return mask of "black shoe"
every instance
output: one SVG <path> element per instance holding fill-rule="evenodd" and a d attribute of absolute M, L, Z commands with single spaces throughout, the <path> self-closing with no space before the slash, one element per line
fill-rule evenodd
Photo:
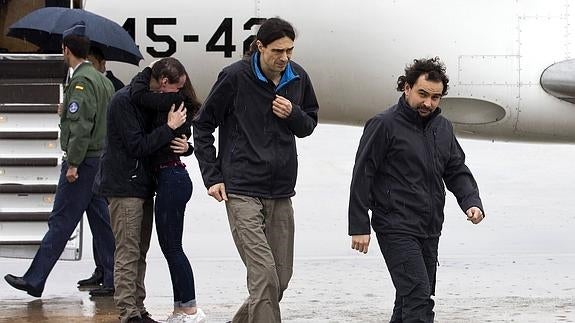
<path fill-rule="evenodd" d="M 94 289 L 89 292 L 90 295 L 94 297 L 107 297 L 114 296 L 115 290 L 115 288 L 113 287 L 99 287 L 101 288 Z"/>
<path fill-rule="evenodd" d="M 94 286 L 98 286 L 103 283 L 103 275 L 102 271 L 97 268 L 93 273 L 91 277 L 78 281 L 78 287 Z"/>
<path fill-rule="evenodd" d="M 10 274 L 8 274 L 4 277 L 8 284 L 9 284 L 13 287 L 20 290 L 25 291 L 30 295 L 36 297 L 41 297 L 42 291 L 40 291 L 33 287 L 25 281 L 22 277 L 18 277 Z"/>
<path fill-rule="evenodd" d="M 142 315 L 141 322 L 150 323 L 159 323 L 159 322 L 151 318 L 150 314 L 148 313 Z"/>
<path fill-rule="evenodd" d="M 127 323 L 138 323 L 145 322 L 139 317 L 132 317 L 127 320 Z"/>

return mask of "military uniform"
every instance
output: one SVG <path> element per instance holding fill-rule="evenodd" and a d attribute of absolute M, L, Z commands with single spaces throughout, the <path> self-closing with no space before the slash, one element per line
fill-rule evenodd
<path fill-rule="evenodd" d="M 79 166 L 85 157 L 100 157 L 106 133 L 106 111 L 109 100 L 115 91 L 111 82 L 94 68 L 90 63 L 84 62 L 76 68 L 73 75 L 65 89 L 64 102 L 64 109 L 61 114 L 60 123 L 61 134 L 60 139 L 61 148 L 65 153 L 65 158 L 70 166 Z"/>
<path fill-rule="evenodd" d="M 60 122 L 60 142 L 64 155 L 61 171 L 53 208 L 48 223 L 49 228 L 29 269 L 22 278 L 29 286 L 29 294 L 39 297 L 42 293 L 48 276 L 64 249 L 69 238 L 85 212 L 98 250 L 97 261 L 102 267 L 104 274 L 103 286 L 113 288 L 113 262 L 115 244 L 110 222 L 108 207 L 105 199 L 92 193 L 93 182 L 99 167 L 99 161 L 106 134 L 106 109 L 114 90 L 112 83 L 88 62 L 84 62 L 76 67 L 66 87 Z M 66 176 L 69 166 L 77 167 L 78 178 L 72 183 L 67 181 Z"/>

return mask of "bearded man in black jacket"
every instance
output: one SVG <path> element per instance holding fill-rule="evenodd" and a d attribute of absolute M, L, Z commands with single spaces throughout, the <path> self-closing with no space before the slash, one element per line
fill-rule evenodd
<path fill-rule="evenodd" d="M 445 73 L 445 67 L 438 58 L 417 60 L 405 69 L 405 75 L 399 77 L 397 90 L 403 93 L 396 105 L 370 119 L 366 124 L 357 152 L 350 191 L 349 214 L 349 233 L 352 237 L 352 248 L 366 254 L 370 240 L 370 217 L 367 211 L 371 210 L 371 225 L 376 233 L 377 239 L 396 290 L 396 297 L 391 322 L 434 322 L 434 301 L 430 298 L 435 292 L 438 242 L 444 218 L 445 186 L 456 196 L 458 203 L 470 222 L 477 224 L 483 220 L 484 213 L 476 182 L 465 163 L 465 155 L 454 135 L 452 124 L 440 114 L 439 101 L 447 92 L 449 80 Z"/>

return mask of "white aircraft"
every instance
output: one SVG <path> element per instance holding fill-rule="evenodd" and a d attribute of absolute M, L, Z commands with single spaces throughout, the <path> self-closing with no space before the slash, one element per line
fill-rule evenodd
<path fill-rule="evenodd" d="M 397 77 L 403 74 L 403 68 L 415 58 L 439 56 L 446 64 L 450 78 L 450 90 L 441 105 L 444 114 L 454 122 L 461 136 L 499 140 L 575 142 L 575 107 L 571 102 L 575 96 L 575 62 L 569 59 L 575 57 L 575 7 L 565 0 L 538 1 L 534 0 L 463 1 L 449 0 L 420 1 L 416 0 L 317 0 L 265 1 L 213 0 L 208 2 L 165 0 L 160 3 L 153 1 L 122 1 L 118 8 L 106 0 L 88 0 L 86 9 L 110 18 L 132 31 L 146 60 L 142 67 L 154 58 L 173 55 L 184 62 L 199 93 L 205 97 L 221 68 L 240 58 L 244 47 L 251 39 L 261 18 L 279 16 L 293 23 L 298 31 L 293 58 L 307 69 L 313 80 L 320 104 L 320 120 L 324 122 L 362 125 L 365 120 L 396 102 L 399 94 L 395 89 Z M 109 66 L 126 81 L 136 72 L 137 68 L 120 64 Z"/>
<path fill-rule="evenodd" d="M 493 140 L 545 142 L 575 142 L 575 55 L 575 7 L 567 0 L 501 0 L 495 1 L 419 0 L 302 0 L 280 1 L 265 0 L 157 1 L 127 0 L 116 2 L 105 0 L 86 0 L 73 3 L 117 22 L 132 34 L 145 58 L 138 67 L 109 61 L 108 67 L 126 83 L 141 68 L 157 58 L 174 56 L 184 63 L 200 96 L 205 97 L 219 72 L 223 67 L 239 59 L 264 18 L 279 16 L 293 23 L 298 32 L 293 59 L 305 67 L 312 78 L 320 106 L 320 122 L 361 125 L 365 120 L 395 103 L 400 95 L 395 89 L 398 76 L 402 75 L 404 67 L 415 58 L 439 56 L 446 65 L 450 79 L 449 93 L 441 102 L 442 111 L 454 124 L 460 136 Z M 32 254 L 45 229 L 45 222 L 2 221 L 1 214 L 12 214 L 23 205 L 31 205 L 29 213 L 48 212 L 52 202 L 50 194 L 34 193 L 4 193 L 0 190 L 0 256 L 24 256 Z M 0 183 L 56 183 L 58 174 L 54 166 L 38 167 L 24 175 L 15 175 L 21 168 L 0 166 Z M 57 139 L 16 146 L 0 137 L 0 149 L 18 157 L 45 154 L 59 155 Z M 16 113 L 6 117 L 0 109 L 0 133 L 13 131 L 28 121 L 35 127 L 51 127 L 57 132 L 57 118 L 33 117 Z M 65 258 L 79 259 L 81 238 L 79 233 L 72 238 L 70 252 Z M 30 237 L 10 235 L 24 230 L 30 232 Z M 8 21 L 1 21 L 0 25 L 7 29 Z M 21 120 L 16 125 L 6 120 Z M 7 16 L 0 12 L 0 20 Z"/>

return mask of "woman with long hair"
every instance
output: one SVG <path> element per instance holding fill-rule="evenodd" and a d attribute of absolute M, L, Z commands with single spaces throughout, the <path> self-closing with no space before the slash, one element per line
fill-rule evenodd
<path fill-rule="evenodd" d="M 175 130 L 176 140 L 183 145 L 167 145 L 151 156 L 150 161 L 156 181 L 155 215 L 156 229 L 161 249 L 167 261 L 170 273 L 173 290 L 174 309 L 167 322 L 201 322 L 205 321 L 205 315 L 201 309 L 197 308 L 193 272 L 189 261 L 182 248 L 182 240 L 184 220 L 186 205 L 191 197 L 193 187 L 185 165 L 179 157 L 192 155 L 193 147 L 186 141 L 191 135 L 191 122 L 201 104 L 197 98 L 189 77 L 182 64 L 174 58 L 165 58 L 155 62 L 152 66 L 145 69 L 134 78 L 131 85 L 131 98 L 132 102 L 143 109 L 145 113 L 151 120 L 152 128 L 166 123 L 168 112 L 171 108 L 183 105 L 187 110 L 186 123 Z M 180 88 L 169 88 L 176 83 Z M 165 69 L 166 63 L 174 68 Z"/>

